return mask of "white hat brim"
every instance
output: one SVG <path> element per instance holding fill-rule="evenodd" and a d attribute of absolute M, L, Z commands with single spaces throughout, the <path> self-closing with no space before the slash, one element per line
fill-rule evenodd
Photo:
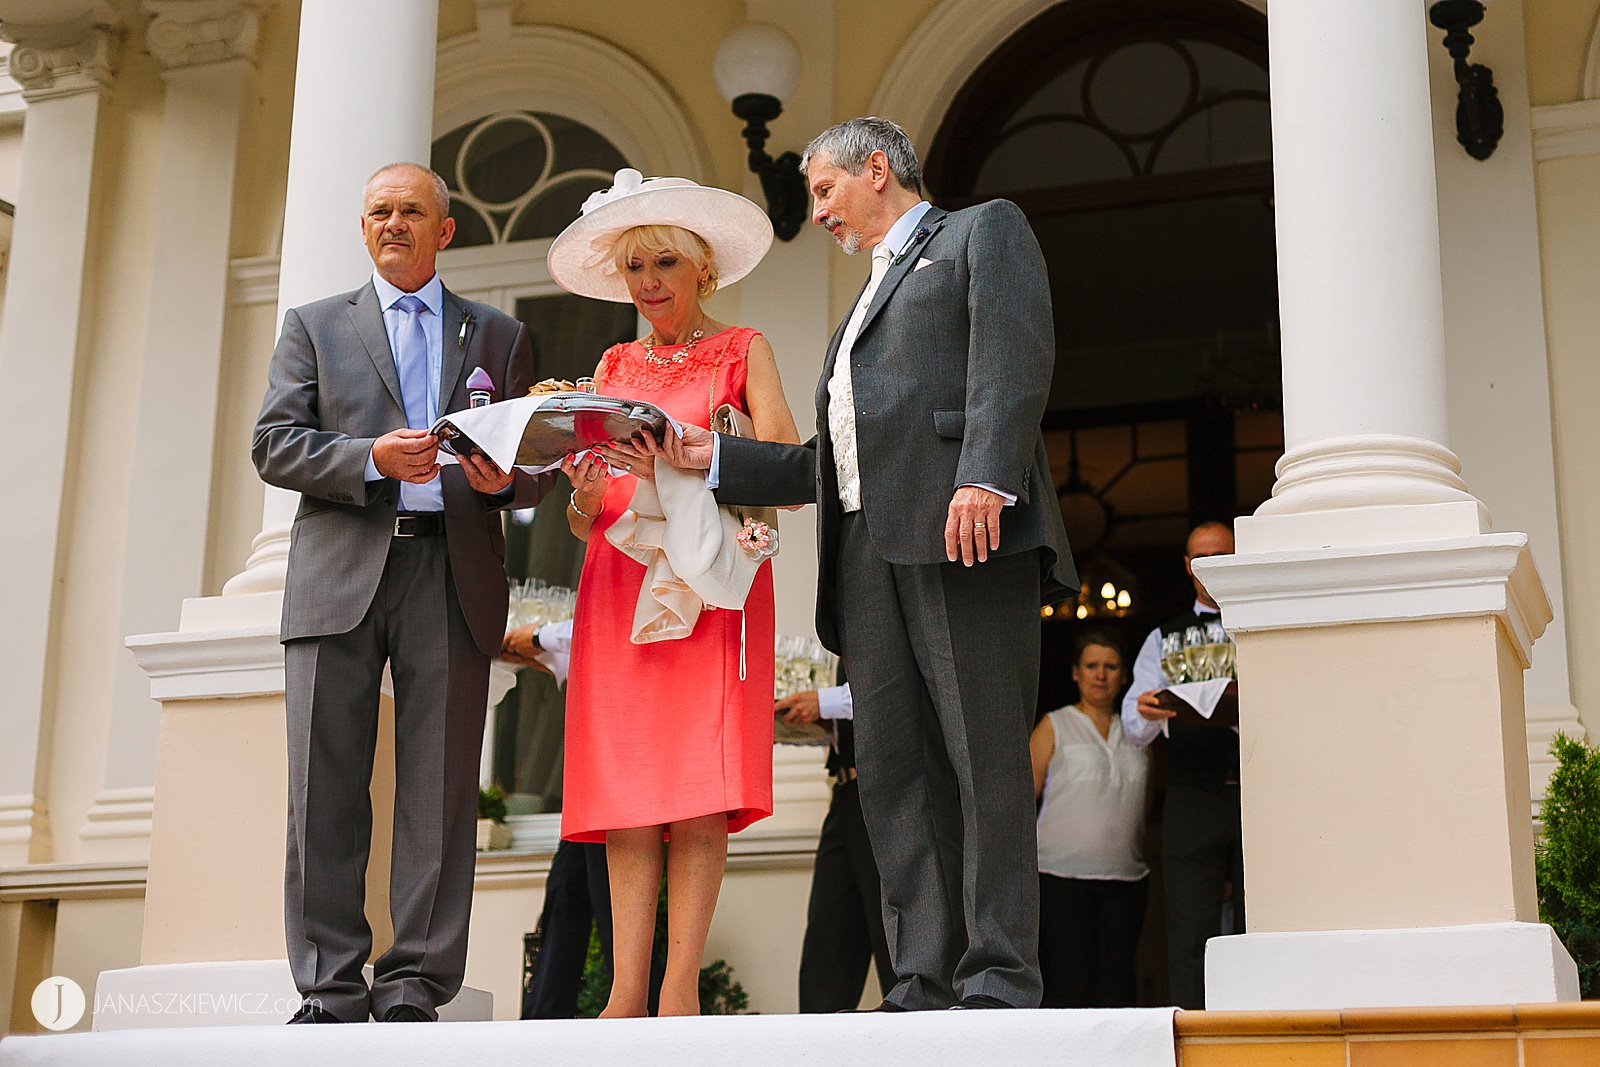
<path fill-rule="evenodd" d="M 624 303 L 631 301 L 626 282 L 612 259 L 617 240 L 629 229 L 647 225 L 675 225 L 699 235 L 710 246 L 720 287 L 732 284 L 749 274 L 760 262 L 773 242 L 773 228 L 764 210 L 750 200 L 728 190 L 691 184 L 677 184 L 641 189 L 592 210 L 569 225 L 553 242 L 547 259 L 550 276 L 561 287 L 577 295 Z"/>

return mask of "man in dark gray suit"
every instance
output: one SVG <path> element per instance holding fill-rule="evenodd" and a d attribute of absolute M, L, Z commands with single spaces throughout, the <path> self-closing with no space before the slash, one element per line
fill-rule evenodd
<path fill-rule="evenodd" d="M 532 506 L 549 486 L 551 475 L 505 474 L 481 456 L 441 467 L 437 439 L 428 432 L 437 415 L 467 407 L 466 378 L 480 366 L 507 397 L 523 395 L 532 378 L 530 341 L 523 325 L 489 306 L 462 300 L 443 288 L 435 270 L 436 256 L 454 234 L 445 182 L 420 164 L 394 164 L 374 174 L 363 193 L 362 231 L 376 270 L 367 285 L 288 312 L 269 369 L 269 384 L 253 437 L 253 460 L 264 481 L 303 494 L 292 530 L 283 610 L 289 762 L 289 810 L 285 889 L 286 931 L 291 968 L 304 1003 L 292 1022 L 426 1021 L 458 993 L 463 977 L 475 858 L 476 789 L 490 660 L 500 649 L 508 603 L 500 509 Z M 362 974 L 372 944 L 362 905 L 372 822 L 369 797 L 382 673 L 387 662 L 395 685 L 396 785 L 390 895 L 395 942 L 375 963 L 370 992 Z"/>
<path fill-rule="evenodd" d="M 1037 700 L 1040 593 L 1077 586 L 1039 427 L 1056 358 L 1049 292 L 1042 253 L 1020 209 L 1002 200 L 947 214 L 921 200 L 919 163 L 905 132 L 887 120 L 863 118 L 832 127 L 813 140 L 802 163 L 814 201 L 813 221 L 827 228 L 848 253 L 872 249 L 873 277 L 832 339 L 816 394 L 817 437 L 800 447 L 692 432 L 661 447 L 670 463 L 707 468 L 721 501 L 757 505 L 819 504 L 818 634 L 851 665 L 861 801 L 882 879 L 886 927 L 897 979 L 882 1009 L 1030 1006 L 1039 1004 L 1037 865 L 1028 739 Z"/>

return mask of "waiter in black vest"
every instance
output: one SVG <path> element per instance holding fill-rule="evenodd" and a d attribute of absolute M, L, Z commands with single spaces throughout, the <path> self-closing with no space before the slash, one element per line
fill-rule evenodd
<path fill-rule="evenodd" d="M 1169 732 L 1169 765 L 1162 827 L 1162 862 L 1166 896 L 1169 994 L 1174 1005 L 1192 1009 L 1204 1008 L 1204 952 L 1206 940 L 1222 933 L 1221 920 L 1226 885 L 1233 885 L 1234 934 L 1244 931 L 1244 887 L 1241 839 L 1237 697 L 1231 694 L 1208 721 L 1189 711 L 1174 697 L 1160 695 L 1171 683 L 1161 668 L 1161 636 L 1218 619 L 1220 610 L 1192 570 L 1193 559 L 1234 553 L 1234 536 L 1229 526 L 1210 521 L 1194 528 L 1188 536 L 1184 562 L 1197 594 L 1192 610 L 1164 623 L 1149 634 L 1135 659 L 1132 684 L 1122 706 L 1124 738 L 1140 746 L 1152 743 L 1166 721 Z"/>

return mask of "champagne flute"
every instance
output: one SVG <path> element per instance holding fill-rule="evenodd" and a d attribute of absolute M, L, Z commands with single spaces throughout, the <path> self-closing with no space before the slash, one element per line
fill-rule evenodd
<path fill-rule="evenodd" d="M 1208 680 L 1211 676 L 1206 634 L 1203 627 L 1196 625 L 1185 629 L 1183 635 L 1183 656 L 1189 679 L 1195 681 Z"/>
<path fill-rule="evenodd" d="M 1233 646 L 1227 631 L 1218 619 L 1206 623 L 1204 628 L 1206 632 L 1208 655 L 1211 667 L 1211 677 L 1216 678 L 1232 677 Z"/>
<path fill-rule="evenodd" d="M 1161 636 L 1161 668 L 1169 684 L 1174 685 L 1183 684 L 1188 678 L 1183 652 L 1183 635 L 1179 633 L 1168 633 Z"/>

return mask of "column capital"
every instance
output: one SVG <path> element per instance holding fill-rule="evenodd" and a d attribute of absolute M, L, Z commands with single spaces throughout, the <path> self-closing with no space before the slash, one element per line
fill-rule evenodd
<path fill-rule="evenodd" d="M 121 33 L 115 22 L 89 14 L 71 22 L 45 25 L 25 25 L 7 21 L 0 25 L 0 37 L 16 44 L 9 57 L 9 73 L 23 88 L 23 97 L 28 103 L 89 92 L 102 93 L 109 89 L 114 78 Z"/>
<path fill-rule="evenodd" d="M 145 41 L 148 51 L 169 70 L 239 59 L 254 63 L 256 56 L 262 10 L 267 4 L 258 0 L 143 0 L 142 9 L 153 18 L 147 27 Z"/>

